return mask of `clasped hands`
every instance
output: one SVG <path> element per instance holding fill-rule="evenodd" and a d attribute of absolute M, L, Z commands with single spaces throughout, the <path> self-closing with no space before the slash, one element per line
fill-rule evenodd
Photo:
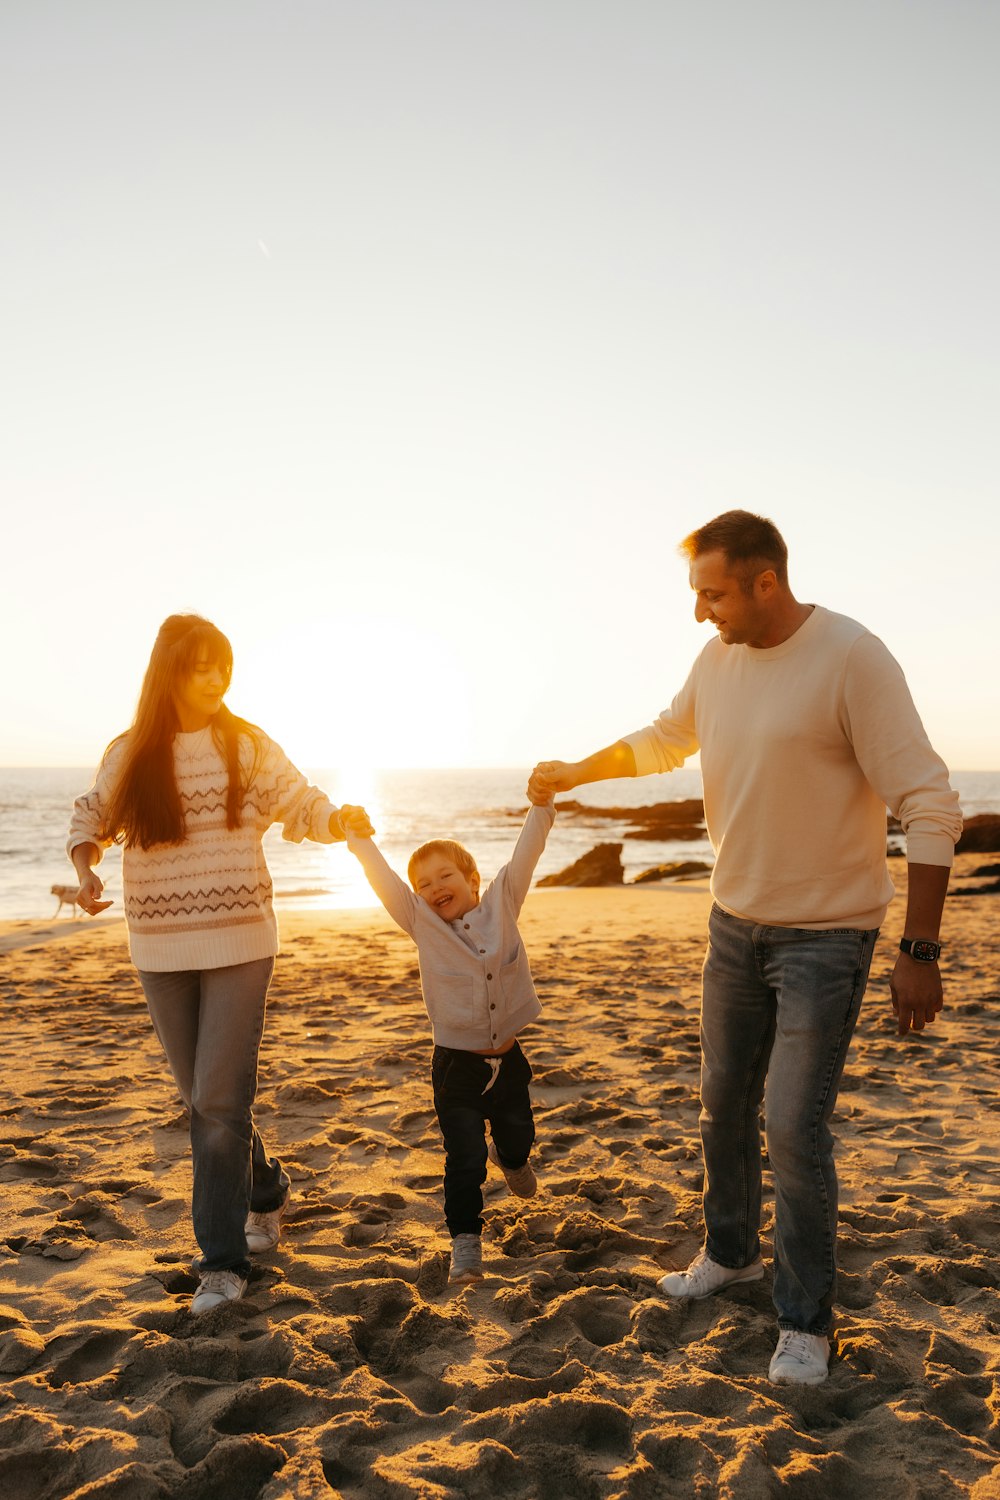
<path fill-rule="evenodd" d="M 532 804 L 537 806 L 547 804 L 556 792 L 571 791 L 576 784 L 572 777 L 572 765 L 562 761 L 544 761 L 537 764 L 530 775 L 527 787 L 527 795 Z"/>
<path fill-rule="evenodd" d="M 351 805 L 343 805 L 339 810 L 339 818 L 345 837 L 351 836 L 361 838 L 370 838 L 374 836 L 375 831 L 366 811 L 363 807 Z"/>

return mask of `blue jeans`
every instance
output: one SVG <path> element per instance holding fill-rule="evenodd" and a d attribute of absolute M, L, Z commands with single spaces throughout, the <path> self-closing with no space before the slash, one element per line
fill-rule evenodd
<path fill-rule="evenodd" d="M 709 945 L 703 970 L 701 1128 L 705 1167 L 704 1206 L 707 1251 L 712 1259 L 731 1269 L 749 1264 L 760 1254 L 761 1174 L 760 1103 L 764 1099 L 766 1141 L 775 1190 L 773 1298 L 780 1326 L 822 1335 L 829 1331 L 836 1281 L 837 1182 L 830 1123 L 848 1049 L 863 998 L 878 930 L 819 930 L 763 926 L 728 915 L 716 906 L 709 921 Z"/>
<path fill-rule="evenodd" d="M 445 1217 L 450 1235 L 482 1233 L 482 1187 L 487 1175 L 486 1123 L 488 1119 L 497 1155 L 504 1166 L 515 1169 L 525 1165 L 536 1135 L 528 1087 L 532 1075 L 530 1066 L 518 1042 L 501 1056 L 498 1072 L 483 1055 L 435 1045 L 432 1056 L 432 1078 L 434 1103 L 446 1151 L 444 1183 Z"/>
<path fill-rule="evenodd" d="M 264 1026 L 266 995 L 274 965 L 273 957 L 238 965 L 198 971 L 138 972 L 153 1024 L 190 1117 L 193 1170 L 192 1220 L 203 1270 L 231 1269 L 246 1277 L 250 1267 L 244 1230 L 248 1210 L 268 1212 L 282 1205 L 290 1183 L 278 1160 L 269 1160 L 251 1114 L 257 1083 L 257 1059 Z"/>

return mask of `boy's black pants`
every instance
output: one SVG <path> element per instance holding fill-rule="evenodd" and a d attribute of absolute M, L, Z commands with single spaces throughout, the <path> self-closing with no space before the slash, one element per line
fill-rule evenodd
<path fill-rule="evenodd" d="M 504 1166 L 515 1169 L 525 1164 L 536 1136 L 528 1087 L 532 1072 L 518 1042 L 498 1058 L 487 1058 L 474 1053 L 436 1046 L 431 1059 L 434 1104 L 444 1141 L 446 1155 L 444 1180 L 445 1218 L 451 1237 L 465 1233 L 482 1234 L 482 1186 L 487 1174 L 486 1121 L 490 1124 L 497 1155 Z M 487 1088 L 495 1072 L 495 1081 Z"/>

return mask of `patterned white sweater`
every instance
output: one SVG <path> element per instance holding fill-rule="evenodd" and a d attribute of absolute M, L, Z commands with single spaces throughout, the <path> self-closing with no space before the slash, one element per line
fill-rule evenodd
<path fill-rule="evenodd" d="M 331 843 L 343 836 L 329 829 L 339 810 L 292 764 L 277 744 L 263 735 L 256 771 L 243 797 L 241 827 L 231 830 L 226 827 L 227 769 L 209 729 L 174 736 L 174 766 L 185 826 L 184 842 L 145 849 L 126 846 L 123 852 L 124 903 L 132 959 L 138 969 L 157 972 L 225 967 L 272 956 L 279 950 L 271 880 L 262 849 L 262 835 L 273 822 L 282 823 L 285 840 Z M 98 770 L 94 786 L 74 804 L 67 851 L 91 842 L 103 852 L 110 842 L 100 836 L 104 810 L 120 765 L 125 743 L 119 742 L 108 752 Z M 246 773 L 253 763 L 254 751 L 248 736 L 240 736 L 240 757 Z"/>

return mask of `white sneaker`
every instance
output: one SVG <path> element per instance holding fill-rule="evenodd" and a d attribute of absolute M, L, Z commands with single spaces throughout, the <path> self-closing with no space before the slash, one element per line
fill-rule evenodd
<path fill-rule="evenodd" d="M 201 1273 L 199 1280 L 199 1286 L 191 1303 L 191 1311 L 196 1314 L 205 1312 L 225 1302 L 239 1300 L 243 1295 L 247 1284 L 245 1279 L 232 1270 L 216 1270 Z"/>
<path fill-rule="evenodd" d="M 289 1209 L 289 1196 L 278 1209 L 267 1212 L 250 1212 L 246 1219 L 245 1230 L 248 1252 L 253 1253 L 260 1253 L 274 1248 L 279 1242 L 282 1222 Z"/>
<path fill-rule="evenodd" d="M 827 1378 L 830 1349 L 830 1342 L 826 1336 L 810 1334 L 801 1330 L 788 1329 L 781 1330 L 777 1347 L 770 1363 L 768 1375 L 771 1383 L 790 1383 L 812 1385 L 820 1383 Z"/>
<path fill-rule="evenodd" d="M 463 1283 L 483 1279 L 481 1239 L 478 1235 L 466 1233 L 456 1235 L 452 1242 L 452 1251 L 449 1275 L 449 1283 Z"/>
<path fill-rule="evenodd" d="M 711 1260 L 703 1248 L 685 1271 L 670 1273 L 661 1278 L 658 1284 L 661 1291 L 670 1297 L 700 1299 L 708 1296 L 728 1286 L 761 1279 L 764 1272 L 763 1264 L 759 1258 L 743 1268 L 726 1268 Z"/>

